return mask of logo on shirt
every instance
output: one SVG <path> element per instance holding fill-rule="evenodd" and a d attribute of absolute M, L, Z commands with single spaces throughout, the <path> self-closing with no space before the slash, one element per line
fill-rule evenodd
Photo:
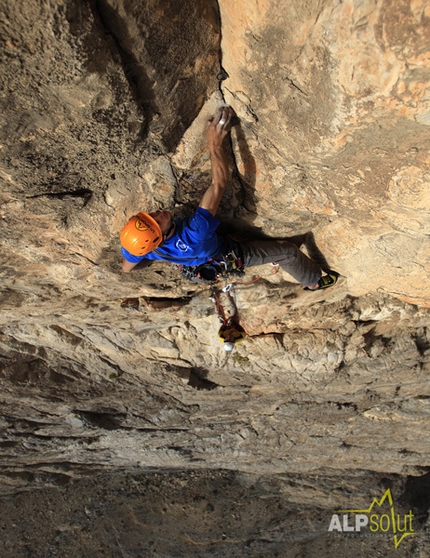
<path fill-rule="evenodd" d="M 176 243 L 176 248 L 182 252 L 186 252 L 190 249 L 189 248 L 180 238 Z"/>

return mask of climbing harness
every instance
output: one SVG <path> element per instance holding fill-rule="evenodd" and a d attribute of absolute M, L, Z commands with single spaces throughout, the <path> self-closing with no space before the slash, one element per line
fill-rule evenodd
<path fill-rule="evenodd" d="M 222 267 L 216 262 L 208 262 L 198 266 L 190 266 L 180 265 L 178 266 L 181 274 L 184 278 L 196 283 L 208 283 L 212 284 L 218 281 L 222 277 L 223 271 Z"/>
<path fill-rule="evenodd" d="M 180 265 L 179 268 L 183 277 L 196 283 L 206 283 L 213 284 L 222 279 L 226 279 L 230 276 L 236 276 L 241 277 L 245 274 L 242 258 L 236 253 L 234 249 L 232 249 L 222 257 L 216 259 L 212 259 L 205 263 L 198 266 L 192 266 Z"/>

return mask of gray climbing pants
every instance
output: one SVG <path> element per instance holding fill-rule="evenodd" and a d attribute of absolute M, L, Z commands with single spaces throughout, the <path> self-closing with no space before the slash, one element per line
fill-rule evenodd
<path fill-rule="evenodd" d="M 273 262 L 278 264 L 291 276 L 304 286 L 309 286 L 317 282 L 322 276 L 321 270 L 318 264 L 309 258 L 293 244 L 287 241 L 267 240 L 238 242 L 242 250 L 244 264 L 245 268 Z"/>

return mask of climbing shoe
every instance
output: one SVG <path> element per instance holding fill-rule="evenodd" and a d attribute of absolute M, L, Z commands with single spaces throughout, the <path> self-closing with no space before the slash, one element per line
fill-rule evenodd
<path fill-rule="evenodd" d="M 321 277 L 321 278 L 318 282 L 318 287 L 314 289 L 308 288 L 310 287 L 305 287 L 304 290 L 312 292 L 313 291 L 315 291 L 328 288 L 336 284 L 339 275 L 335 272 L 333 271 L 329 271 L 326 275 Z"/>

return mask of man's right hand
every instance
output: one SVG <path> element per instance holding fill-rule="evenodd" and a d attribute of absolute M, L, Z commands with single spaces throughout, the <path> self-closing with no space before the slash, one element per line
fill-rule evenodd
<path fill-rule="evenodd" d="M 220 107 L 215 116 L 208 120 L 206 131 L 210 151 L 215 150 L 218 148 L 222 148 L 222 144 L 223 140 L 231 129 L 231 120 L 234 114 L 232 107 Z"/>
<path fill-rule="evenodd" d="M 228 181 L 229 171 L 227 155 L 222 144 L 224 139 L 231 129 L 231 119 L 234 114 L 232 107 L 221 107 L 217 112 L 215 116 L 208 121 L 206 130 L 211 157 L 212 175 L 212 181 L 210 186 L 203 196 L 199 206 L 207 210 L 214 216 L 216 215 L 221 199 Z"/>

